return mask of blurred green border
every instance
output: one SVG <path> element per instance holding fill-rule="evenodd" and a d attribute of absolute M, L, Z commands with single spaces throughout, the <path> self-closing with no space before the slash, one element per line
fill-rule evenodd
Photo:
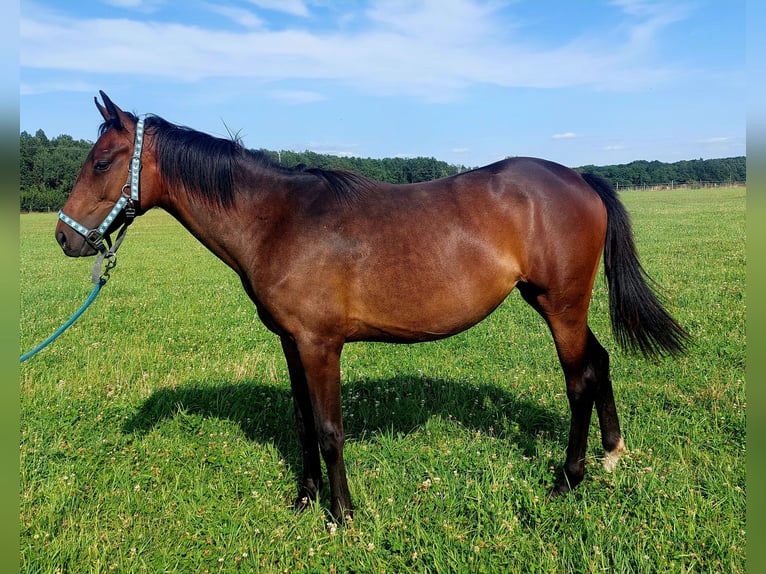
<path fill-rule="evenodd" d="M 766 546 L 758 543 L 766 532 L 764 513 L 766 509 L 766 496 L 761 488 L 764 481 L 763 472 L 766 467 L 763 442 L 766 431 L 766 388 L 763 377 L 766 373 L 766 355 L 761 351 L 766 337 L 766 269 L 764 263 L 764 247 L 766 240 L 766 108 L 766 80 L 763 73 L 764 36 L 762 26 L 766 18 L 766 8 L 763 2 L 749 0 L 747 7 L 747 52 L 748 74 L 747 98 L 748 110 L 747 141 L 747 170 L 748 174 L 746 228 L 747 239 L 746 312 L 747 358 L 747 539 L 747 571 L 752 572 L 763 571 L 766 566 Z"/>
<path fill-rule="evenodd" d="M 746 371 L 747 409 L 747 538 L 748 571 L 756 572 L 756 565 L 766 565 L 766 547 L 751 542 L 761 539 L 766 530 L 764 512 L 766 508 L 766 498 L 759 486 L 763 487 L 763 473 L 766 468 L 763 443 L 766 427 L 766 388 L 763 383 L 766 372 L 766 356 L 762 351 L 763 343 L 766 339 L 765 308 L 766 271 L 763 260 L 764 244 L 766 240 L 766 144 L 766 127 L 756 130 L 749 124 L 748 135 L 748 175 L 746 227 L 747 239 L 746 311 L 747 365 Z"/>
<path fill-rule="evenodd" d="M 17 572 L 19 568 L 19 384 L 18 352 L 19 298 L 19 240 L 19 172 L 18 167 L 19 103 L 18 2 L 4 1 L 3 6 L 3 17 L 0 22 L 0 127 L 0 246 L 1 267 L 0 296 L 3 319 L 0 329 L 0 364 L 3 368 L 0 381 L 0 494 L 0 572 Z"/>

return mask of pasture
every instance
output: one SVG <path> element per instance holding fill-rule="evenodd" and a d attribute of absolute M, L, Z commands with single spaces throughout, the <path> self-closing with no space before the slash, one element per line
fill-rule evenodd
<path fill-rule="evenodd" d="M 627 193 L 620 195 L 631 215 L 644 267 L 664 287 L 669 309 L 695 339 L 686 356 L 652 362 L 618 352 L 610 331 L 605 281 L 600 273 L 591 305 L 591 328 L 611 354 L 612 379 L 628 451 L 613 474 L 605 473 L 595 415 L 591 428 L 586 479 L 573 493 L 551 500 L 546 494 L 564 457 L 569 417 L 563 379 L 548 329 L 516 292 L 482 324 L 449 340 L 410 346 L 361 343 L 346 345 L 342 361 L 343 401 L 349 483 L 358 509 L 352 523 L 338 528 L 328 519 L 326 497 L 301 515 L 291 510 L 301 463 L 286 367 L 278 339 L 261 325 L 235 274 L 162 211 L 151 211 L 132 226 L 119 253 L 119 263 L 95 304 L 59 340 L 21 366 L 21 571 L 26 572 L 559 572 L 745 571 L 745 192 L 743 188 Z M 53 238 L 56 214 L 20 215 L 20 355 L 48 336 L 74 312 L 89 294 L 92 260 L 66 259 Z"/>

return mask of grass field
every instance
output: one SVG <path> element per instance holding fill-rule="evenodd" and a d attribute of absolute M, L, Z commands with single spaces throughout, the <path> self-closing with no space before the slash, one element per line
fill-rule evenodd
<path fill-rule="evenodd" d="M 119 254 L 119 264 L 93 307 L 55 343 L 21 366 L 21 570 L 34 573 L 142 572 L 743 572 L 745 567 L 745 189 L 623 193 L 646 269 L 664 286 L 671 310 L 695 337 L 691 351 L 682 358 L 651 362 L 618 352 L 609 331 L 605 282 L 599 276 L 591 309 L 591 327 L 612 355 L 612 379 L 629 453 L 612 475 L 601 469 L 597 424 L 591 426 L 588 472 L 580 488 L 566 496 L 550 500 L 546 493 L 563 458 L 569 417 L 563 381 L 549 332 L 515 292 L 486 322 L 450 340 L 413 346 L 348 344 L 342 364 L 349 482 L 358 509 L 352 524 L 336 528 L 328 519 L 326 501 L 297 516 L 291 508 L 301 464 L 286 369 L 277 339 L 260 324 L 234 273 L 212 256 L 164 212 L 152 211 L 133 225 Z M 51 334 L 88 296 L 91 261 L 64 258 L 54 240 L 55 213 L 20 215 L 21 354 Z"/>

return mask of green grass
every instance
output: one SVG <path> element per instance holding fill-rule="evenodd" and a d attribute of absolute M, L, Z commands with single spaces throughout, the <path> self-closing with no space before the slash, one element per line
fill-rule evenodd
<path fill-rule="evenodd" d="M 301 464 L 286 370 L 277 339 L 260 324 L 234 273 L 212 256 L 164 212 L 150 212 L 131 227 L 111 279 L 89 311 L 55 343 L 21 366 L 21 566 L 23 572 L 502 572 L 743 572 L 745 567 L 745 290 L 744 189 L 624 193 L 645 267 L 664 286 L 670 309 L 695 338 L 688 355 L 652 363 L 617 351 L 609 330 L 605 284 L 598 279 L 591 309 L 591 326 L 611 353 L 617 403 L 629 452 L 612 475 L 604 472 L 594 417 L 586 479 L 574 493 L 551 500 L 546 493 L 563 458 L 569 417 L 562 377 L 548 331 L 515 292 L 486 322 L 450 340 L 413 346 L 355 344 L 345 347 L 342 366 L 349 483 L 358 509 L 352 524 L 337 528 L 328 522 L 326 490 L 321 503 L 297 516 L 291 509 Z M 91 261 L 64 258 L 54 240 L 55 213 L 20 216 L 21 354 L 43 340 L 70 316 L 88 296 Z"/>

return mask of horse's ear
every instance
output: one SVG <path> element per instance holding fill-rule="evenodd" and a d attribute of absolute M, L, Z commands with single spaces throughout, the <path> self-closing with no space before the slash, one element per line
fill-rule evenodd
<path fill-rule="evenodd" d="M 107 121 L 111 119 L 111 118 L 108 111 L 99 101 L 97 97 L 94 97 L 94 101 L 97 108 L 101 114 L 105 121 Z M 103 92 L 100 93 L 103 95 Z"/>
<path fill-rule="evenodd" d="M 98 109 L 105 121 L 110 121 L 115 122 L 115 127 L 118 129 L 123 129 L 129 116 L 126 114 L 117 106 L 111 100 L 101 89 L 99 92 L 104 103 L 103 106 L 98 100 L 98 98 L 94 98 L 94 100 Z"/>

